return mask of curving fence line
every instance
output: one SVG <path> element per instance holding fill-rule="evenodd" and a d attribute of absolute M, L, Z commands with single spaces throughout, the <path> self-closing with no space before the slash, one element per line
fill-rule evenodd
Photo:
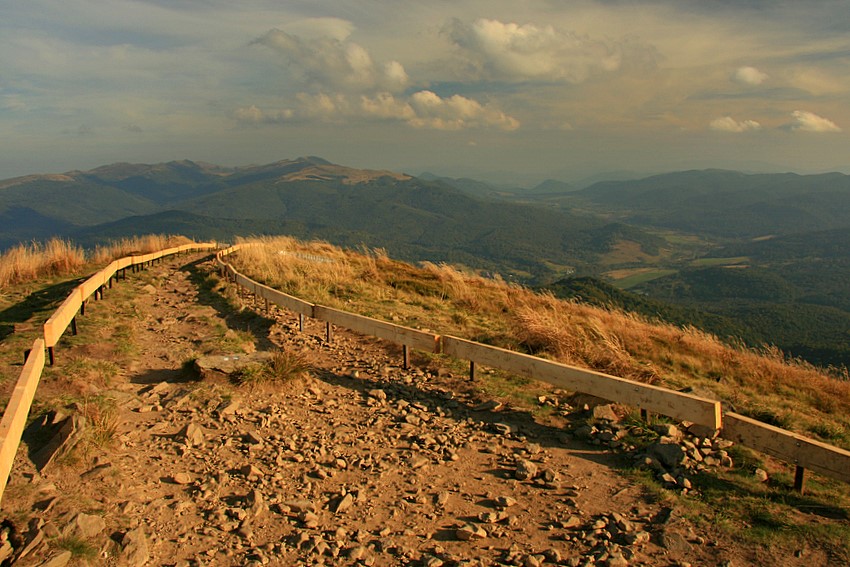
<path fill-rule="evenodd" d="M 328 340 L 335 325 L 402 345 L 406 367 L 410 348 L 433 353 L 441 353 L 469 361 L 471 377 L 477 363 L 519 374 L 564 388 L 651 411 L 677 419 L 691 421 L 722 432 L 724 437 L 797 466 L 794 488 L 803 491 L 806 469 L 850 483 L 850 452 L 731 412 L 723 412 L 720 402 L 567 365 L 455 337 L 435 334 L 311 303 L 258 283 L 235 270 L 224 258 L 242 247 L 237 245 L 218 252 L 216 259 L 222 274 L 258 298 L 265 299 L 267 309 L 270 303 L 300 315 L 303 327 L 303 316 L 326 322 Z M 193 243 L 153 253 L 121 258 L 99 271 L 75 288 L 45 323 L 42 338 L 36 339 L 26 354 L 25 363 L 0 423 L 0 503 L 7 483 L 36 390 L 46 363 L 54 364 L 56 346 L 69 325 L 75 335 L 77 313 L 84 314 L 86 303 L 91 297 L 102 298 L 105 287 L 110 287 L 116 278 L 125 277 L 127 268 L 137 271 L 166 256 L 185 252 L 217 249 L 216 243 Z"/>
<path fill-rule="evenodd" d="M 217 253 L 216 258 L 220 273 L 253 295 L 270 303 L 299 314 L 303 325 L 303 316 L 326 322 L 329 341 L 333 324 L 359 333 L 385 339 L 403 346 L 405 367 L 408 363 L 408 348 L 447 355 L 470 362 L 470 373 L 473 378 L 476 363 L 536 379 L 572 391 L 580 392 L 681 420 L 696 423 L 720 432 L 726 438 L 796 466 L 795 488 L 802 493 L 805 487 L 805 474 L 807 469 L 850 484 L 850 451 L 845 450 L 732 412 L 723 411 L 722 402 L 572 366 L 455 337 L 438 335 L 311 303 L 261 284 L 240 273 L 223 258 L 249 244 L 232 246 Z"/>
<path fill-rule="evenodd" d="M 86 303 L 91 297 L 102 298 L 104 287 L 110 287 L 117 276 L 126 277 L 126 269 L 139 270 L 166 256 L 195 251 L 212 250 L 217 248 L 216 243 L 191 243 L 149 254 L 126 257 L 114 261 L 75 288 L 45 323 L 43 327 L 43 338 L 36 339 L 31 348 L 25 354 L 25 363 L 8 404 L 0 421 L 0 503 L 4 493 L 35 393 L 47 359 L 52 366 L 55 358 L 55 347 L 69 326 L 76 335 L 76 315 L 84 312 Z"/>

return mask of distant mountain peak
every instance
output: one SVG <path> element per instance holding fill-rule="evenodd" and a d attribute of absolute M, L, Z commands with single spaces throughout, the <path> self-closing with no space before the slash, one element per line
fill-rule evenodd
<path fill-rule="evenodd" d="M 385 170 L 356 169 L 333 164 L 324 160 L 319 160 L 323 163 L 306 162 L 310 164 L 299 170 L 288 172 L 279 178 L 280 182 L 308 181 L 312 180 L 321 181 L 339 180 L 348 185 L 367 183 L 380 178 L 387 177 L 401 181 L 412 179 L 408 175 Z"/>
<path fill-rule="evenodd" d="M 27 183 L 41 181 L 66 182 L 73 181 L 73 178 L 68 174 L 33 174 L 0 181 L 0 189 L 4 189 Z"/>

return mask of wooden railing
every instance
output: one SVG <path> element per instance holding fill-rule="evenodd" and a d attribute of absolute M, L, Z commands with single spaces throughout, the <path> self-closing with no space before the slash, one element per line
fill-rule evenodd
<path fill-rule="evenodd" d="M 304 316 L 326 322 L 329 340 L 331 336 L 331 325 L 337 325 L 363 334 L 385 339 L 403 346 L 406 366 L 409 347 L 427 352 L 438 353 L 469 361 L 472 375 L 476 363 L 529 377 L 572 391 L 580 392 L 681 420 L 700 424 L 719 432 L 726 438 L 789 463 L 796 465 L 795 488 L 803 492 L 806 469 L 850 483 L 850 451 L 846 450 L 730 412 L 723 412 L 722 402 L 576 367 L 455 337 L 438 335 L 311 303 L 260 284 L 240 273 L 223 258 L 242 247 L 236 245 L 218 252 L 216 256 L 220 272 L 250 293 L 280 307 L 294 312 Z"/>
<path fill-rule="evenodd" d="M 223 274 L 256 297 L 297 314 L 325 322 L 330 340 L 332 324 L 403 345 L 406 366 L 409 348 L 434 353 L 440 353 L 469 361 L 471 373 L 476 363 L 526 376 L 564 388 L 651 411 L 677 419 L 700 424 L 719 431 L 727 438 L 798 466 L 794 485 L 802 491 L 806 468 L 850 484 L 850 452 L 731 412 L 723 412 L 720 402 L 519 353 L 455 337 L 435 334 L 308 302 L 261 284 L 238 272 L 224 257 L 238 250 L 238 245 L 220 251 L 215 258 Z M 76 334 L 76 318 L 91 297 L 102 297 L 104 288 L 111 285 L 115 278 L 126 275 L 126 269 L 138 270 L 163 257 L 183 252 L 215 249 L 214 243 L 194 243 L 149 254 L 118 259 L 76 287 L 43 326 L 44 337 L 36 340 L 26 356 L 26 361 L 0 423 L 0 503 L 10 473 L 36 389 L 47 360 L 53 365 L 55 357 L 54 349 L 69 326 Z"/>
<path fill-rule="evenodd" d="M 47 359 L 52 366 L 54 362 L 56 346 L 69 326 L 75 335 L 77 331 L 76 316 L 84 311 L 86 303 L 91 297 L 102 297 L 104 288 L 111 285 L 114 279 L 120 275 L 126 275 L 126 269 L 140 269 L 163 257 L 185 252 L 217 249 L 216 243 L 191 243 L 149 254 L 126 257 L 114 261 L 75 288 L 45 323 L 43 327 L 43 338 L 36 339 L 31 348 L 26 353 L 24 366 L 0 422 L 0 503 L 4 493 L 35 393 Z"/>

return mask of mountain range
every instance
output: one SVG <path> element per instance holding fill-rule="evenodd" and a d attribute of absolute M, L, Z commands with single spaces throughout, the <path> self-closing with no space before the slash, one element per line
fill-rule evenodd
<path fill-rule="evenodd" d="M 839 173 L 804 175 L 791 173 L 751 174 L 722 170 L 694 170 L 652 176 L 635 180 L 598 182 L 579 190 L 525 196 L 531 200 L 570 210 L 581 209 L 604 214 L 630 224 L 676 230 L 727 238 L 750 238 L 766 235 L 787 234 L 850 227 L 850 176 Z"/>
<path fill-rule="evenodd" d="M 471 179 L 349 168 L 313 156 L 266 164 L 233 168 L 184 160 L 158 164 L 116 163 L 91 170 L 29 176 L 0 181 L 0 251 L 21 242 L 59 236 L 89 247 L 119 237 L 152 233 L 177 234 L 226 242 L 238 235 L 286 234 L 305 239 L 321 239 L 347 247 L 384 248 L 393 258 L 461 264 L 527 284 L 547 286 L 552 292 L 661 317 L 677 324 L 691 324 L 751 345 L 775 344 L 789 353 L 823 365 L 850 365 L 850 175 L 747 174 L 720 170 L 684 171 L 625 181 L 602 181 L 583 188 L 550 179 L 529 190 L 510 185 L 496 186 Z"/>
<path fill-rule="evenodd" d="M 0 182 L 0 247 L 52 236 L 69 237 L 84 245 L 93 245 L 105 239 L 152 232 L 179 233 L 199 238 L 232 239 L 235 234 L 290 234 L 297 237 L 326 239 L 338 245 L 382 247 L 398 258 L 455 262 L 489 270 L 506 272 L 531 280 L 551 274 L 569 274 L 586 266 L 623 236 L 648 241 L 653 240 L 636 229 L 587 215 L 575 215 L 567 211 L 483 198 L 437 179 L 422 179 L 399 173 L 348 168 L 313 156 L 264 165 L 234 168 L 184 161 L 152 165 L 119 163 L 86 171 L 73 171 L 58 175 L 34 175 Z"/>

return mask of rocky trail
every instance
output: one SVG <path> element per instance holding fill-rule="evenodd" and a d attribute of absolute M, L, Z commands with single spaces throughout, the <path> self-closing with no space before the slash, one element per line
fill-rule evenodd
<path fill-rule="evenodd" d="M 39 387 L 40 400 L 66 392 L 89 422 L 79 424 L 90 440 L 63 454 L 62 448 L 40 472 L 33 462 L 38 431 L 24 438 L 3 504 L 6 562 L 21 566 L 104 565 L 420 565 L 429 567 L 471 565 L 724 565 L 756 563 L 764 559 L 721 540 L 717 534 L 697 533 L 684 511 L 652 496 L 617 471 L 634 463 L 633 455 L 608 448 L 620 436 L 601 419 L 596 444 L 588 444 L 577 431 L 535 421 L 532 413 L 515 410 L 487 397 L 479 385 L 435 359 L 415 357 L 410 369 L 403 368 L 400 347 L 336 329 L 329 344 L 323 324 L 308 319 L 302 332 L 296 315 L 275 310 L 267 316 L 233 312 L 216 285 L 210 260 L 173 258 L 118 283 L 101 301 L 89 305 L 90 317 L 106 316 L 111 324 L 93 330 L 86 341 L 62 340 L 55 365 Z M 216 352 L 230 345 L 232 356 L 244 356 L 255 350 L 290 352 L 308 362 L 309 373 L 281 384 L 236 384 L 225 375 L 205 367 L 199 377 L 186 363 Z M 80 386 L 81 364 L 91 372 L 98 360 L 122 362 L 109 380 L 91 378 Z M 112 412 L 94 410 L 105 400 L 112 401 Z M 122 348 L 119 338 L 129 334 L 133 348 Z M 540 403 L 559 404 L 557 393 Z"/>

